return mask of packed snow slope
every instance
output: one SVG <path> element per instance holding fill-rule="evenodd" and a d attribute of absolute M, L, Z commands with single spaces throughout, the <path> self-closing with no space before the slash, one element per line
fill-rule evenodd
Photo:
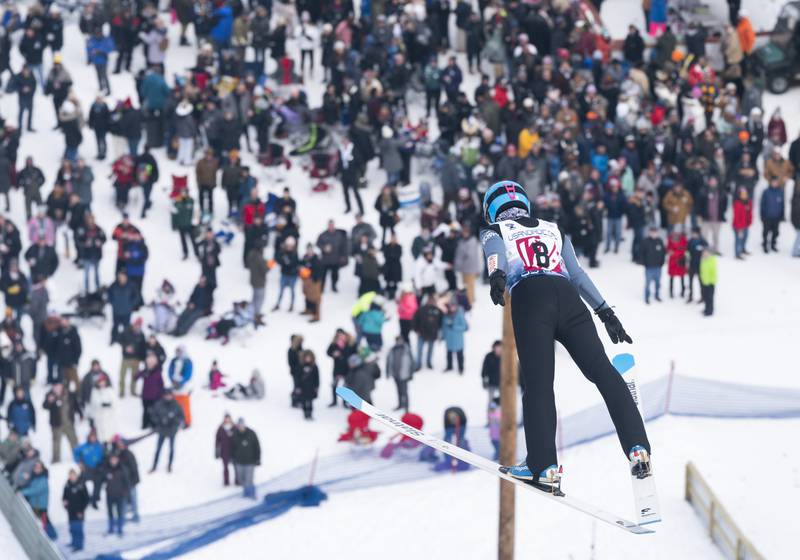
<path fill-rule="evenodd" d="M 266 313 L 266 329 L 238 331 L 226 348 L 203 340 L 203 320 L 185 339 L 159 338 L 171 357 L 177 344 L 186 343 L 196 368 L 192 428 L 179 434 L 173 472 L 144 475 L 138 494 L 143 515 L 185 507 L 235 492 L 221 486 L 221 464 L 213 460 L 213 434 L 225 411 L 244 417 L 260 436 L 264 456 L 256 479 L 261 482 L 314 457 L 343 450 L 335 441 L 345 422 L 346 410 L 326 408 L 331 371 L 324 353 L 336 327 L 350 328 L 349 310 L 358 288 L 349 267 L 336 294 L 324 294 L 322 321 L 312 326 L 296 313 Z M 794 519 L 792 506 L 800 502 L 800 452 L 794 443 L 800 426 L 798 421 L 728 421 L 664 418 L 650 427 L 665 521 L 653 536 L 628 536 L 612 528 L 596 527 L 586 518 L 518 491 L 517 540 L 518 558 L 718 558 L 718 554 L 683 497 L 683 464 L 693 459 L 753 541 L 770 558 L 794 558 L 798 544 L 791 522 L 778 524 L 775 519 Z M 627 242 L 619 255 L 602 255 L 602 266 L 591 275 L 634 339 L 634 346 L 614 349 L 603 332 L 609 353 L 633 351 L 643 383 L 667 372 L 673 359 L 680 373 L 746 383 L 798 387 L 796 349 L 800 300 L 797 294 L 800 260 L 788 258 L 793 232 L 784 222 L 779 253 L 766 256 L 756 251 L 760 224 L 754 225 L 749 248 L 755 254 L 744 262 L 732 260 L 733 239 L 729 228 L 723 230 L 716 315 L 705 319 L 696 305 L 666 298 L 663 304 L 643 305 L 643 270 L 630 262 Z M 496 554 L 498 481 L 482 473 L 469 473 L 335 496 L 317 509 L 295 510 L 277 520 L 234 535 L 190 556 L 209 559 L 235 555 L 281 558 L 443 558 L 484 559 Z M 423 416 L 430 431 L 439 431 L 443 408 L 456 404 L 464 408 L 472 424 L 484 424 L 486 396 L 480 385 L 479 366 L 492 341 L 500 337 L 501 314 L 482 289 L 468 323 L 465 375 L 443 374 L 444 356 L 437 348 L 434 371 L 419 371 L 410 387 L 411 408 Z M 158 152 L 163 180 L 154 193 L 154 207 L 146 221 L 136 219 L 142 196 L 132 195 L 132 220 L 143 232 L 151 251 L 143 292 L 150 298 L 164 278 L 170 278 L 185 302 L 201 270 L 195 261 L 180 262 L 179 239 L 169 228 L 169 174 L 188 174 L 194 190 L 193 169 L 181 168 Z M 631 516 L 630 489 L 623 456 L 612 437 L 564 453 L 567 491 L 619 513 Z M 254 165 L 262 194 L 289 186 L 299 205 L 302 244 L 314 240 L 330 217 L 349 230 L 354 218 L 344 215 L 340 189 L 318 195 L 298 164 L 282 177 Z M 291 333 L 304 333 L 307 346 L 320 357 L 322 385 L 313 423 L 304 421 L 300 411 L 289 408 L 290 379 L 284 357 Z M 18 163 L 31 154 L 47 176 L 47 189 L 51 188 L 64 147 L 49 99 L 37 95 L 34 124 L 37 134 L 23 133 Z M 205 373 L 215 357 L 231 383 L 246 381 L 253 367 L 262 370 L 268 388 L 265 401 L 233 404 L 204 390 Z M 559 346 L 557 353 L 556 399 L 563 415 L 596 403 L 600 398 Z M 250 294 L 246 271 L 241 267 L 242 235 L 223 251 L 215 302 L 218 314 Z M 86 64 L 82 39 L 73 21 L 66 26 L 64 56 L 85 112 L 98 90 L 94 70 Z M 94 138 L 87 129 L 80 153 L 95 166 L 95 214 L 107 234 L 118 222 L 107 162 L 94 162 Z M 85 373 L 92 358 L 99 358 L 116 384 L 121 349 L 108 346 L 109 322 L 80 325 L 85 350 L 79 369 Z M 50 286 L 54 307 L 63 311 L 82 283 L 82 273 L 64 260 Z M 67 521 L 59 499 L 70 463 L 50 467 L 51 513 L 56 525 Z M 130 437 L 138 434 L 141 411 L 139 399 L 128 398 L 118 405 L 121 431 Z M 177 29 L 172 27 L 168 76 L 191 66 L 194 48 L 178 47 Z M 371 166 L 369 189 L 363 193 L 369 221 L 378 222 L 371 205 L 385 174 Z M 135 98 L 132 75 L 111 75 L 113 99 Z M 395 406 L 394 384 L 381 379 L 374 394 L 375 405 L 389 409 Z M 50 432 L 43 414 L 33 441 L 49 461 Z M 134 447 L 142 470 L 148 470 L 156 443 L 151 437 Z M 767 97 L 766 115 L 778 104 L 796 107 L 800 96 L 796 90 L 780 98 Z M 106 246 L 101 279 L 109 283 L 114 269 L 113 246 Z M 412 216 L 397 229 L 406 247 L 418 229 Z M 0 99 L 0 113 L 15 122 L 16 100 L 7 94 Z M 24 221 L 22 196 L 13 192 L 11 218 L 21 227 Z M 320 69 L 306 89 L 313 105 L 322 97 Z M 267 308 L 276 301 L 278 274 L 269 275 Z M 800 130 L 800 115 L 785 111 L 790 135 Z M 383 331 L 389 341 L 399 330 L 393 319 Z M 32 395 L 37 406 L 43 401 L 44 388 L 39 384 Z M 420 115 L 420 98 L 410 97 L 414 119 Z M 217 189 L 216 208 L 226 208 L 223 192 Z M 89 511 L 89 518 L 104 519 L 104 512 Z M 21 62 L 15 49 L 11 65 L 18 69 Z M 138 51 L 134 66 L 143 64 Z"/>

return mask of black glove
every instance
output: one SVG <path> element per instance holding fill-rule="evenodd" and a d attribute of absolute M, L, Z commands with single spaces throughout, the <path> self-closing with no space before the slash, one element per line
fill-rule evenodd
<path fill-rule="evenodd" d="M 506 287 L 506 275 L 504 271 L 498 269 L 493 272 L 489 278 L 490 286 L 490 295 L 494 304 L 504 306 L 505 302 L 504 296 Z"/>
<path fill-rule="evenodd" d="M 609 336 L 614 344 L 625 342 L 632 344 L 632 339 L 627 333 L 619 320 L 616 316 L 612 308 L 608 307 L 595 312 L 596 313 L 605 326 Z"/>

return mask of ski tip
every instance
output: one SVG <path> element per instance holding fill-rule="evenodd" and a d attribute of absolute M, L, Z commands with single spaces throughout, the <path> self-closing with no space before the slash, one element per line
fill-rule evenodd
<path fill-rule="evenodd" d="M 624 374 L 635 366 L 635 361 L 633 355 L 628 353 L 623 353 L 615 356 L 612 360 L 612 364 L 617 370 L 620 374 Z"/>
<path fill-rule="evenodd" d="M 336 394 L 344 400 L 350 405 L 360 410 L 362 407 L 362 400 L 355 392 L 348 388 L 340 386 L 336 388 Z"/>
<path fill-rule="evenodd" d="M 658 518 L 652 519 L 639 523 L 639 526 L 649 525 L 659 523 L 663 520 L 659 516 Z"/>

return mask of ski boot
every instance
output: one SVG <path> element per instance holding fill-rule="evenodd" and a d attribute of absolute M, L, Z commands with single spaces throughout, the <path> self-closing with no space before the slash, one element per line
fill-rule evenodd
<path fill-rule="evenodd" d="M 643 479 L 649 477 L 652 473 L 649 453 L 642 445 L 635 445 L 628 454 L 630 463 L 631 475 L 639 479 Z"/>
<path fill-rule="evenodd" d="M 532 472 L 524 462 L 516 466 L 506 467 L 500 467 L 500 472 L 527 483 L 540 490 L 560 496 L 564 495 L 560 488 L 562 472 L 562 469 L 556 465 L 552 465 L 541 471 L 537 478 Z"/>

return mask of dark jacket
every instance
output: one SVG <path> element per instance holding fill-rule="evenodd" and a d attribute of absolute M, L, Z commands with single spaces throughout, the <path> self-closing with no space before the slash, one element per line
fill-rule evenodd
<path fill-rule="evenodd" d="M 300 392 L 299 396 L 301 400 L 312 400 L 316 398 L 319 386 L 319 371 L 316 364 L 301 364 L 299 371 L 298 385 Z"/>
<path fill-rule="evenodd" d="M 481 375 L 484 387 L 499 387 L 500 383 L 500 373 L 501 359 L 492 351 L 485 356 L 482 367 Z"/>
<path fill-rule="evenodd" d="M 133 312 L 139 301 L 138 293 L 134 285 L 130 281 L 123 285 L 115 281 L 109 288 L 107 292 L 107 298 L 112 307 L 112 313 L 116 316 L 130 316 Z"/>
<path fill-rule="evenodd" d="M 84 483 L 79 480 L 75 482 L 67 481 L 62 496 L 62 501 L 67 512 L 70 521 L 82 521 L 84 518 L 84 513 L 89 504 L 89 494 Z"/>
<path fill-rule="evenodd" d="M 74 425 L 74 418 L 76 413 L 80 413 L 77 397 L 76 393 L 64 393 L 58 398 L 53 391 L 49 391 L 46 396 L 42 407 L 49 412 L 49 423 L 52 428 L 58 428 L 70 425 Z"/>
<path fill-rule="evenodd" d="M 35 409 L 30 399 L 26 398 L 18 401 L 16 398 L 9 403 L 6 414 L 7 421 L 10 428 L 18 434 L 22 436 L 27 435 L 28 431 L 36 428 L 36 416 Z"/>
<path fill-rule="evenodd" d="M 424 341 L 436 341 L 439 335 L 443 319 L 443 313 L 437 306 L 430 304 L 425 304 L 418 309 L 414 317 L 413 322 L 414 329 Z"/>
<path fill-rule="evenodd" d="M 664 267 L 666 252 L 664 242 L 660 237 L 654 238 L 648 236 L 641 242 L 641 251 L 642 263 L 646 268 Z"/>
<path fill-rule="evenodd" d="M 154 426 L 158 434 L 167 437 L 174 437 L 177 432 L 185 422 L 183 410 L 181 406 L 173 399 L 160 399 L 150 410 L 150 416 Z"/>
<path fill-rule="evenodd" d="M 144 369 L 137 373 L 136 378 L 144 378 L 141 395 L 142 400 L 149 401 L 156 401 L 160 399 L 164 390 L 164 383 L 161 368 L 157 366 L 152 369 Z"/>
<path fill-rule="evenodd" d="M 760 203 L 760 212 L 762 220 L 774 220 L 783 221 L 785 212 L 785 204 L 784 189 L 780 187 L 768 187 L 763 191 Z"/>
<path fill-rule="evenodd" d="M 114 468 L 110 465 L 105 469 L 101 484 L 105 484 L 107 497 L 113 499 L 128 498 L 132 485 L 130 477 L 127 469 L 123 467 L 121 460 Z"/>
<path fill-rule="evenodd" d="M 348 256 L 349 255 L 347 234 L 344 230 L 338 229 L 332 232 L 326 230 L 319 235 L 316 245 L 321 251 L 321 257 L 323 265 L 340 267 L 347 264 Z"/>
<path fill-rule="evenodd" d="M 122 359 L 129 359 L 144 360 L 146 353 L 146 341 L 142 330 L 136 331 L 130 324 L 123 332 L 119 341 L 122 348 Z"/>
<path fill-rule="evenodd" d="M 251 428 L 246 428 L 242 432 L 238 427 L 234 429 L 232 439 L 232 459 L 235 464 L 246 465 L 260 465 L 261 459 L 261 453 L 259 441 L 255 432 Z"/>
<path fill-rule="evenodd" d="M 234 427 L 229 432 L 221 425 L 216 432 L 215 443 L 215 458 L 221 459 L 227 462 L 231 460 L 232 456 L 232 446 Z"/>
<path fill-rule="evenodd" d="M 82 351 L 82 347 L 80 335 L 75 327 L 71 325 L 65 329 L 61 327 L 56 343 L 56 347 L 55 360 L 58 365 L 63 366 L 74 366 L 78 364 Z"/>

